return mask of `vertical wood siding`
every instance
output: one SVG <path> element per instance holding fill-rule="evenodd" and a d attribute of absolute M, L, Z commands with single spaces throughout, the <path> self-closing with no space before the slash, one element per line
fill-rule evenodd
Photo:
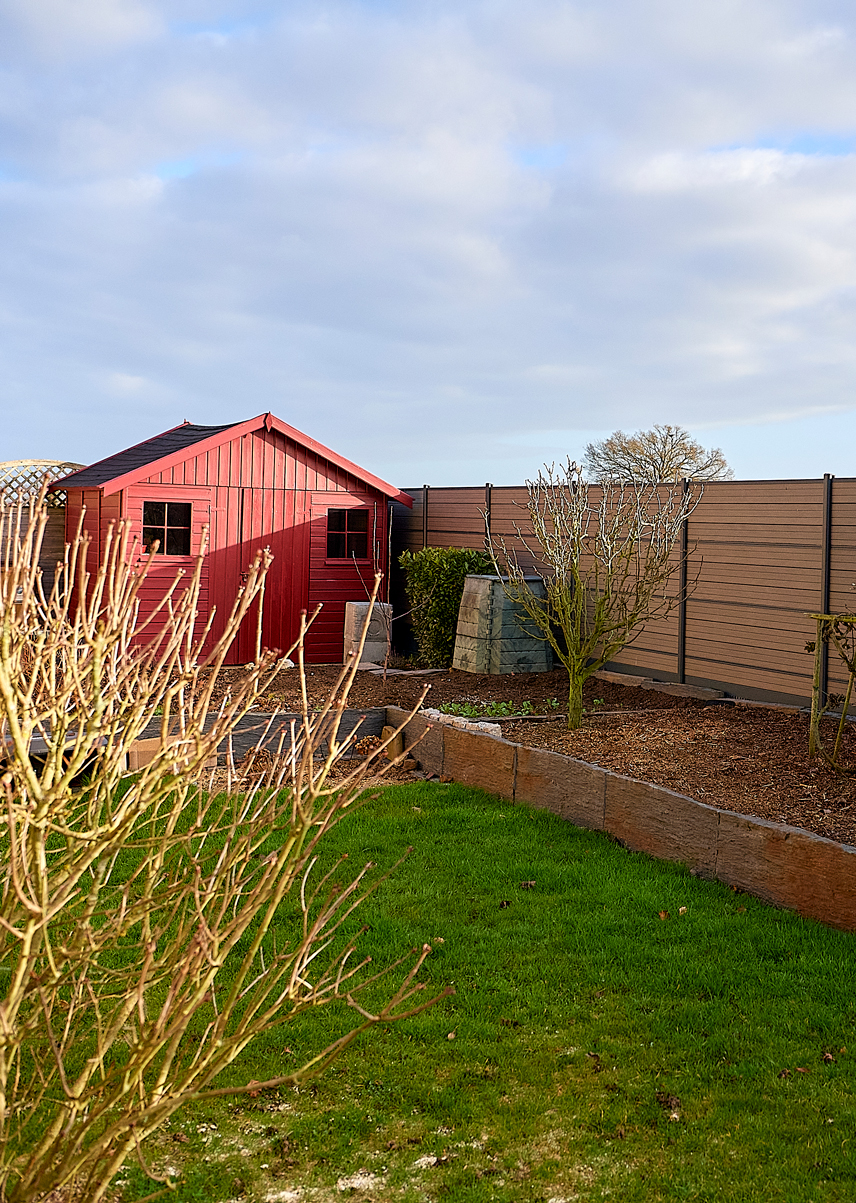
<path fill-rule="evenodd" d="M 274 558 L 266 583 L 262 622 L 262 646 L 284 651 L 294 643 L 299 632 L 300 612 L 324 602 L 322 613 L 308 640 L 306 654 L 310 662 L 341 662 L 343 645 L 344 601 L 366 599 L 362 581 L 351 565 L 326 564 L 326 510 L 328 506 L 368 505 L 378 513 L 377 566 L 387 572 L 386 497 L 350 474 L 276 432 L 260 430 L 228 441 L 211 451 L 195 455 L 191 446 L 186 459 L 162 472 L 156 472 L 122 492 L 102 498 L 98 490 L 69 490 L 66 529 L 73 533 L 85 493 L 87 508 L 86 523 L 95 540 L 95 564 L 109 522 L 124 515 L 132 520 L 138 540 L 142 533 L 142 503 L 146 500 L 192 501 L 193 507 L 193 550 L 200 546 L 203 526 L 210 527 L 200 613 L 207 620 L 211 607 L 217 607 L 210 641 L 219 637 L 245 576 L 258 552 L 268 546 Z M 171 557 L 158 564 L 145 588 L 145 607 L 155 606 L 178 567 L 190 569 L 193 557 Z M 227 659 L 233 664 L 246 663 L 255 656 L 257 613 L 257 607 L 245 620 Z M 373 570 L 364 572 L 371 589 Z"/>
<path fill-rule="evenodd" d="M 86 570 L 93 576 L 100 562 L 101 546 L 101 495 L 99 489 L 73 489 L 68 492 L 65 514 L 66 542 L 74 539 L 79 529 L 84 535 L 88 535 L 90 540 L 86 555 Z"/>
<path fill-rule="evenodd" d="M 124 514 L 132 523 L 132 537 L 138 540 L 132 551 L 136 563 L 141 566 L 147 558 L 142 545 L 143 505 L 145 501 L 174 501 L 190 502 L 192 506 L 191 554 L 187 556 L 156 556 L 140 591 L 140 620 L 144 621 L 151 616 L 180 572 L 189 578 L 194 569 L 195 561 L 203 545 L 205 529 L 209 522 L 211 490 L 199 487 L 175 489 L 169 486 L 133 485 L 122 492 L 104 498 L 103 509 L 112 509 L 117 516 L 122 502 Z M 212 557 L 206 556 L 203 562 L 199 598 L 200 628 L 205 624 L 210 604 L 209 581 Z M 168 621 L 165 608 L 153 617 L 146 634 L 162 631 Z"/>
<path fill-rule="evenodd" d="M 313 492 L 311 505 L 309 607 L 310 614 L 320 602 L 322 609 L 312 626 L 307 642 L 307 654 L 314 662 L 341 663 L 343 656 L 345 602 L 350 601 L 367 601 L 373 587 L 375 570 L 384 571 L 387 542 L 386 531 L 387 506 L 385 497 L 356 487 L 350 492 Z M 326 559 L 327 509 L 332 508 L 369 508 L 369 563 Z"/>

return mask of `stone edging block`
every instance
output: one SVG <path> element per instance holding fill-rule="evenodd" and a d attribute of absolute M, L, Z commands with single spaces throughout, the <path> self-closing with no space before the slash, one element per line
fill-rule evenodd
<path fill-rule="evenodd" d="M 794 827 L 723 811 L 719 815 L 716 874 L 718 878 L 776 904 L 848 930 L 856 930 L 856 849 Z"/>
<path fill-rule="evenodd" d="M 430 724 L 418 714 L 405 728 L 405 743 L 426 771 L 550 811 L 579 826 L 606 831 L 631 848 L 661 859 L 685 862 L 697 875 L 716 879 L 756 895 L 769 902 L 845 930 L 856 931 L 856 848 L 795 828 L 716 808 L 650 783 L 634 780 L 545 749 L 526 747 L 486 735 Z M 406 719 L 407 711 L 390 706 L 387 721 L 397 726 Z M 422 742 L 413 744 L 425 732 Z"/>
<path fill-rule="evenodd" d="M 595 678 L 603 681 L 641 689 L 652 690 L 676 696 L 694 698 L 702 700 L 713 700 L 722 699 L 725 695 L 722 691 L 711 688 L 663 681 L 653 678 L 640 676 L 608 670 L 600 670 L 594 673 Z"/>
<path fill-rule="evenodd" d="M 546 809 L 579 826 L 597 830 L 604 830 L 605 776 L 603 771 L 587 763 L 544 749 L 517 745 L 517 762 L 514 800 L 528 803 L 536 807 Z"/>
<path fill-rule="evenodd" d="M 403 732 L 405 749 L 410 752 L 424 771 L 439 776 L 443 776 L 444 744 L 444 726 L 438 723 L 434 725 L 417 713 L 408 723 Z M 399 707 L 388 707 L 386 713 L 388 724 L 398 728 L 405 720 L 409 712 Z"/>
<path fill-rule="evenodd" d="M 720 812 L 716 809 L 659 786 L 603 771 L 605 779 L 605 811 L 604 828 L 632 850 L 644 852 L 659 859 L 682 861 L 703 877 L 714 878 L 716 869 L 718 820 Z"/>
<path fill-rule="evenodd" d="M 154 761 L 162 746 L 161 737 L 157 737 L 137 739 L 129 746 L 127 764 L 129 772 L 133 773 L 138 772 Z M 200 771 L 209 771 L 217 767 L 217 758 L 216 754 L 203 761 Z"/>
<path fill-rule="evenodd" d="M 499 738 L 453 727 L 445 727 L 443 735 L 443 775 L 478 787 L 509 800 L 514 799 L 514 782 L 517 745 Z"/>

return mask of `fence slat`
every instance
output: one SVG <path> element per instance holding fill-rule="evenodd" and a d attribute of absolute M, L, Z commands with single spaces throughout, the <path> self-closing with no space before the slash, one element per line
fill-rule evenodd
<path fill-rule="evenodd" d="M 856 609 L 856 478 L 834 481 L 834 508 L 827 503 L 825 480 L 710 482 L 691 517 L 688 535 L 689 566 L 683 656 L 679 655 L 680 626 L 677 613 L 650 624 L 610 667 L 633 668 L 670 681 L 683 675 L 689 684 L 714 681 L 728 692 L 785 701 L 808 701 L 812 668 L 803 644 L 814 637 L 814 626 L 807 616 L 825 598 L 836 613 Z M 517 525 L 525 532 L 525 486 L 490 486 L 489 495 L 483 486 L 407 490 L 415 498 L 413 511 L 397 510 L 393 544 L 399 550 L 427 546 L 484 547 L 484 511 L 489 506 L 491 533 L 519 552 L 525 568 L 534 566 L 516 536 Z M 837 669 L 830 663 L 830 678 L 837 679 Z"/>

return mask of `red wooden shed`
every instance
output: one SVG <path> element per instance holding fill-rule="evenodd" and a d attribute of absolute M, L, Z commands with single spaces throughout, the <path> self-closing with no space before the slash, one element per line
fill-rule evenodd
<path fill-rule="evenodd" d="M 66 539 L 73 537 L 84 506 L 84 527 L 91 537 L 90 571 L 100 559 L 109 523 L 128 517 L 142 549 L 158 538 L 160 546 L 146 586 L 142 609 L 152 608 L 179 567 L 189 567 L 201 547 L 204 527 L 209 527 L 209 548 L 203 562 L 202 620 L 216 606 L 214 633 L 231 606 L 256 551 L 268 546 L 275 557 L 267 579 L 262 626 L 263 647 L 288 649 L 298 633 L 300 612 L 324 604 L 307 640 L 306 659 L 318 663 L 342 661 L 345 601 L 365 601 L 377 569 L 388 579 L 390 507 L 393 500 L 412 506 L 412 498 L 268 413 L 244 422 L 219 426 L 181 425 L 63 478 L 52 487 L 67 491 Z M 245 663 L 255 657 L 256 621 L 246 620 L 230 651 L 229 664 Z"/>

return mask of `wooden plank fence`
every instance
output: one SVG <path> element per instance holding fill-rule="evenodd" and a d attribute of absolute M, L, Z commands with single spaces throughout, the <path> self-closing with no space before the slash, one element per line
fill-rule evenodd
<path fill-rule="evenodd" d="M 652 622 L 609 668 L 624 672 L 716 688 L 744 698 L 806 704 L 810 698 L 813 661 L 804 646 L 816 634 L 809 613 L 856 611 L 856 478 L 827 478 L 808 480 L 709 482 L 687 524 L 689 594 L 685 605 L 665 619 Z M 396 505 L 393 530 L 393 564 L 403 549 L 417 550 L 424 546 L 483 548 L 487 514 L 492 535 L 521 551 L 514 524 L 525 530 L 525 487 L 481 487 L 408 489 L 415 502 L 412 511 Z M 828 690 L 843 691 L 844 679 L 833 656 L 828 667 Z M 536 566 L 522 554 L 521 563 Z"/>

